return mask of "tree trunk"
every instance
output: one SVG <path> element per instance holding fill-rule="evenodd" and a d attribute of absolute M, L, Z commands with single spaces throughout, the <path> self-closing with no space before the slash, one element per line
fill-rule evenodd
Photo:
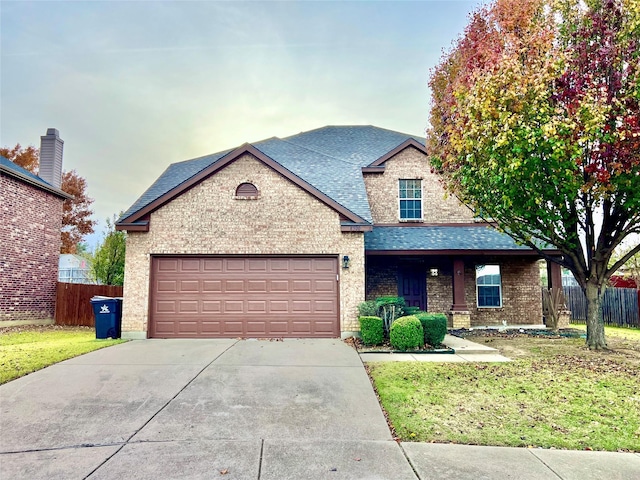
<path fill-rule="evenodd" d="M 586 321 L 587 327 L 587 338 L 586 342 L 589 349 L 607 349 L 604 330 L 604 323 L 601 316 L 602 286 L 595 283 L 587 282 L 585 294 L 587 301 L 587 317 Z"/>

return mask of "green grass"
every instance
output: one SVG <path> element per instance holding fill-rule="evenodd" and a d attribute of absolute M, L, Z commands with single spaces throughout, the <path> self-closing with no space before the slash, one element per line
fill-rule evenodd
<path fill-rule="evenodd" d="M 487 343 L 503 352 L 517 353 L 513 362 L 501 364 L 438 364 L 415 362 L 394 362 L 370 364 L 370 373 L 390 422 L 399 438 L 406 441 L 450 442 L 466 444 L 619 451 L 640 451 L 640 382 L 639 378 L 640 332 L 623 329 L 624 337 L 619 339 L 607 329 L 609 344 L 622 347 L 618 352 L 592 352 L 584 347 L 584 340 L 563 338 L 559 339 L 522 337 L 510 338 L 476 337 L 469 340 Z"/>
<path fill-rule="evenodd" d="M 95 331 L 89 328 L 52 326 L 48 327 L 6 329 L 0 336 L 0 384 L 2 384 L 46 367 L 58 362 L 99 349 L 124 342 L 124 340 L 99 340 L 95 338 Z"/>

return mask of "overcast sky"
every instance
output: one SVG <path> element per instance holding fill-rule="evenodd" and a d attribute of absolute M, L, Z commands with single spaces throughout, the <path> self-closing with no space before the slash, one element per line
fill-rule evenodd
<path fill-rule="evenodd" d="M 464 28 L 469 14 L 481 1 L 287 2 L 142 1 L 28 2 L 0 1 L 0 65 L 0 145 L 10 147 L 18 143 L 37 146 L 48 128 L 57 128 L 65 143 L 63 168 L 73 169 L 87 179 L 96 219 L 101 221 L 97 234 L 88 239 L 93 247 L 103 228 L 103 219 L 128 208 L 169 164 L 275 136 L 285 136 L 327 125 L 369 124 L 422 136 L 427 124 L 429 103 L 428 76 L 443 52 Z"/>

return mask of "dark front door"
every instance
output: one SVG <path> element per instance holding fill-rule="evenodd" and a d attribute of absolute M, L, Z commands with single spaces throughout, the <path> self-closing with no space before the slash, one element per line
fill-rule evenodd
<path fill-rule="evenodd" d="M 398 278 L 398 289 L 399 295 L 405 299 L 407 306 L 413 306 L 418 307 L 425 312 L 427 307 L 426 288 L 426 273 L 424 269 L 405 267 L 400 266 Z"/>

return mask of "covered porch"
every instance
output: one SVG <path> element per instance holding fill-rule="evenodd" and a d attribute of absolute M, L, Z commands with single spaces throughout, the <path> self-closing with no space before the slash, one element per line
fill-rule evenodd
<path fill-rule="evenodd" d="M 508 236 L 487 225 L 446 226 L 374 227 L 373 231 L 365 233 L 366 299 L 371 300 L 381 296 L 402 296 L 408 305 L 417 307 L 424 311 L 447 314 L 450 328 L 467 328 L 484 325 L 525 325 L 542 323 L 542 301 L 540 293 L 540 256 L 534 250 L 517 244 Z M 552 274 L 548 277 L 553 280 L 559 271 L 553 263 Z"/>

